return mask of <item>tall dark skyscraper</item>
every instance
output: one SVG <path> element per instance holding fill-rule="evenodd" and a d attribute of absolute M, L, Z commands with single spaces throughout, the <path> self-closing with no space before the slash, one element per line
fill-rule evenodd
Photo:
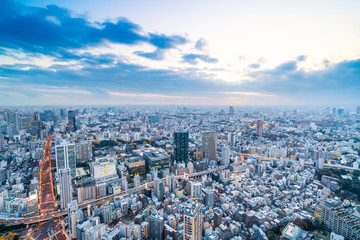
<path fill-rule="evenodd" d="M 31 135 L 32 135 L 39 139 L 40 137 L 41 139 L 41 123 L 40 119 L 39 114 L 35 112 L 33 115 L 33 120 L 31 122 Z"/>
<path fill-rule="evenodd" d="M 74 132 L 77 130 L 76 125 L 76 121 L 75 117 L 76 113 L 75 115 L 75 110 L 69 110 L 68 113 L 68 121 L 69 131 Z"/>
<path fill-rule="evenodd" d="M 189 138 L 189 133 L 187 132 L 175 132 L 174 135 L 174 161 L 179 162 L 188 162 L 188 156 Z"/>

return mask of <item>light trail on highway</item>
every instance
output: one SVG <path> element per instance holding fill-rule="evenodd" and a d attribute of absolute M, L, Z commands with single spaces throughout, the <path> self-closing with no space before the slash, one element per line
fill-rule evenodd
<path fill-rule="evenodd" d="M 56 208 L 57 203 L 54 196 L 54 191 L 52 175 L 51 170 L 51 155 L 52 137 L 49 137 L 46 141 L 46 142 L 43 153 L 42 161 L 39 174 L 39 205 L 38 203 L 40 215 L 45 215 L 45 214 L 54 212 Z"/>

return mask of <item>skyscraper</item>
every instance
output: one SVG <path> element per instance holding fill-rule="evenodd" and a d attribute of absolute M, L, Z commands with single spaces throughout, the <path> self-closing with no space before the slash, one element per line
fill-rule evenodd
<path fill-rule="evenodd" d="M 75 208 L 76 207 L 71 207 L 71 204 L 69 204 L 68 224 L 68 225 L 69 233 L 69 234 L 72 238 L 76 238 L 77 234 L 76 229 L 77 231 L 76 226 L 79 223 L 77 222 L 82 222 L 83 216 L 83 215 L 82 211 Z"/>
<path fill-rule="evenodd" d="M 124 191 L 128 190 L 128 184 L 126 176 L 122 176 L 121 181 L 122 190 Z"/>
<path fill-rule="evenodd" d="M 218 227 L 221 223 L 222 225 L 223 217 L 223 213 L 221 209 L 219 208 L 215 208 L 214 211 L 214 223 L 215 227 Z"/>
<path fill-rule="evenodd" d="M 75 110 L 69 110 L 68 113 L 68 124 L 69 130 L 70 132 L 74 132 L 77 130 L 76 123 L 75 115 L 76 117 Z"/>
<path fill-rule="evenodd" d="M 343 108 L 339 108 L 338 110 L 337 108 L 337 114 L 340 116 L 344 114 L 344 109 Z"/>
<path fill-rule="evenodd" d="M 164 182 L 162 180 L 158 179 L 156 179 L 154 185 L 154 195 L 160 200 L 158 201 L 162 201 L 164 198 L 164 192 L 163 194 L 164 188 Z"/>
<path fill-rule="evenodd" d="M 82 141 L 77 143 L 76 144 L 76 163 L 79 164 L 83 162 L 88 162 L 92 160 L 92 143 L 89 141 Z"/>
<path fill-rule="evenodd" d="M 179 162 L 188 162 L 188 156 L 189 138 L 189 133 L 187 132 L 175 132 L 174 135 L 174 161 Z"/>
<path fill-rule="evenodd" d="M 59 175 L 59 180 L 61 187 L 60 197 L 61 207 L 63 209 L 68 207 L 68 203 L 70 203 L 72 199 L 72 195 L 71 194 L 72 192 L 71 187 L 72 187 L 71 183 L 70 172 L 70 168 L 63 168 L 58 171 Z"/>
<path fill-rule="evenodd" d="M 230 148 L 228 146 L 224 146 L 222 147 L 221 156 L 221 164 L 224 165 L 229 165 L 230 163 Z"/>
<path fill-rule="evenodd" d="M 235 133 L 229 132 L 228 133 L 228 140 L 227 141 L 228 145 L 232 145 L 231 146 L 235 144 L 235 139 L 236 141 L 235 137 L 236 137 Z"/>
<path fill-rule="evenodd" d="M 105 204 L 103 205 L 102 205 L 100 209 L 101 211 L 101 218 L 103 223 L 108 223 L 112 221 L 114 219 L 115 215 L 110 204 Z"/>
<path fill-rule="evenodd" d="M 215 206 L 214 205 L 214 191 L 210 190 L 206 190 L 204 191 L 205 193 L 205 201 L 204 201 L 206 206 L 211 207 Z"/>
<path fill-rule="evenodd" d="M 320 170 L 324 168 L 324 158 L 319 158 L 317 162 L 317 166 L 319 170 L 320 168 Z"/>
<path fill-rule="evenodd" d="M 202 135 L 202 144 L 201 149 L 204 158 L 208 158 L 208 160 L 216 160 L 216 147 L 217 137 L 215 132 L 203 132 Z"/>
<path fill-rule="evenodd" d="M 166 178 L 166 184 L 169 188 L 170 193 L 171 192 L 176 188 L 177 184 L 177 178 L 176 180 L 175 175 L 171 174 L 173 175 L 167 175 Z"/>
<path fill-rule="evenodd" d="M 164 219 L 157 215 L 153 214 L 149 217 L 150 233 L 150 239 L 153 240 L 163 240 L 164 224 Z"/>
<path fill-rule="evenodd" d="M 64 142 L 59 145 L 56 145 L 55 149 L 55 153 L 57 170 L 59 172 L 60 169 L 70 168 L 72 178 L 76 175 L 76 160 L 75 145 L 70 143 Z"/>
<path fill-rule="evenodd" d="M 140 177 L 137 173 L 134 177 L 133 182 L 134 180 L 134 186 L 136 187 L 140 186 L 141 180 L 140 182 Z"/>
<path fill-rule="evenodd" d="M 6 121 L 6 114 L 5 110 L 0 110 L 0 122 Z"/>
<path fill-rule="evenodd" d="M 192 198 L 194 198 L 199 199 L 201 196 L 201 192 L 202 186 L 200 182 L 191 182 L 191 194 L 190 194 Z"/>
<path fill-rule="evenodd" d="M 31 132 L 30 130 L 31 135 L 36 137 L 38 140 L 41 136 L 41 123 L 40 119 L 39 114 L 35 112 L 33 115 L 33 118 L 31 122 Z"/>
<path fill-rule="evenodd" d="M 18 133 L 20 129 L 20 119 L 17 113 L 13 112 L 7 112 L 7 134 L 11 137 L 12 137 Z"/>
<path fill-rule="evenodd" d="M 95 181 L 93 177 L 89 177 L 91 178 L 83 178 L 77 186 L 78 203 L 81 203 L 85 201 L 95 199 L 96 195 L 96 192 Z"/>
<path fill-rule="evenodd" d="M 27 116 L 23 116 L 20 118 L 21 124 L 20 129 L 22 130 L 26 130 L 26 132 L 31 134 L 31 124 L 33 120 L 33 116 L 31 115 L 25 115 Z M 1 123 L 1 119 L 0 121 Z"/>
<path fill-rule="evenodd" d="M 263 122 L 260 120 L 258 120 L 256 126 L 256 133 L 258 136 L 262 136 L 263 134 Z"/>
<path fill-rule="evenodd" d="M 188 203 L 186 209 L 184 213 L 184 240 L 201 240 L 202 238 L 202 223 L 201 204 L 197 202 L 191 202 L 193 203 Z"/>
<path fill-rule="evenodd" d="M 234 108 L 235 107 L 231 106 L 229 108 L 229 113 L 230 115 L 234 115 Z"/>

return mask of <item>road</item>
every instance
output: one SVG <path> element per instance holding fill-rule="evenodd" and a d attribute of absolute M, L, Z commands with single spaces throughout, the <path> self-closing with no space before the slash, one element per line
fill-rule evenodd
<path fill-rule="evenodd" d="M 49 137 L 46 141 L 43 154 L 42 161 L 39 174 L 40 179 L 39 180 L 39 211 L 40 215 L 43 215 L 54 212 L 56 208 L 57 202 L 55 199 L 54 194 L 53 182 L 51 170 L 51 155 L 52 137 Z"/>

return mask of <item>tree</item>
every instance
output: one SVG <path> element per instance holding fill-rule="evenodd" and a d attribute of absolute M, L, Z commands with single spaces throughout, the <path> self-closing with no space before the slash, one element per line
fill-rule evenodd
<path fill-rule="evenodd" d="M 4 235 L 0 237 L 0 240 L 15 240 L 19 239 L 19 234 L 17 233 L 9 232 L 6 237 L 5 235 Z"/>
<path fill-rule="evenodd" d="M 273 231 L 269 230 L 271 231 L 267 231 L 266 236 L 267 236 L 269 240 L 276 240 L 277 238 L 276 239 L 276 235 Z"/>
<path fill-rule="evenodd" d="M 311 219 L 307 218 L 303 220 L 305 221 L 304 222 L 307 224 L 308 228 L 308 231 L 312 231 L 315 230 L 314 224 L 313 223 Z"/>
<path fill-rule="evenodd" d="M 360 177 L 360 170 L 354 170 L 353 173 L 352 173 L 354 177 Z"/>
<path fill-rule="evenodd" d="M 300 219 L 296 219 L 293 223 L 297 226 L 298 226 L 302 229 L 307 231 L 308 229 L 308 224 L 304 221 Z"/>

